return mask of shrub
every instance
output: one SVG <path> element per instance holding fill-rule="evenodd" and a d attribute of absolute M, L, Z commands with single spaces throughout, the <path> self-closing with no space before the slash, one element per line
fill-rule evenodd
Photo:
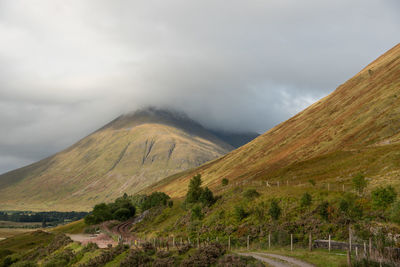
<path fill-rule="evenodd" d="M 199 201 L 203 203 L 204 205 L 209 206 L 213 205 L 215 203 L 215 199 L 211 190 L 207 187 L 202 191 L 202 192 L 199 198 Z"/>
<path fill-rule="evenodd" d="M 225 254 L 225 250 L 220 243 L 213 243 L 211 244 L 206 246 L 199 249 L 192 255 L 188 258 L 182 261 L 181 266 L 210 266 L 214 265 L 217 261 L 219 257 L 223 256 Z"/>
<path fill-rule="evenodd" d="M 244 192 L 244 197 L 245 197 L 250 200 L 256 198 L 260 196 L 260 194 L 254 189 L 249 189 Z"/>
<path fill-rule="evenodd" d="M 162 192 L 154 192 L 150 195 L 145 197 L 145 199 L 142 204 L 141 207 L 142 211 L 147 210 L 154 207 L 165 206 L 166 206 L 170 203 L 167 202 L 170 200 L 170 197 L 166 194 Z"/>
<path fill-rule="evenodd" d="M 364 191 L 364 190 L 367 186 L 368 183 L 365 177 L 362 173 L 359 173 L 354 176 L 353 175 L 352 181 L 354 189 L 358 192 L 358 194 L 362 195 Z"/>
<path fill-rule="evenodd" d="M 126 208 L 122 208 L 118 209 L 116 212 L 115 211 L 113 215 L 114 219 L 121 221 L 124 221 L 130 218 L 131 216 L 129 215 L 131 215 L 130 211 Z"/>
<path fill-rule="evenodd" d="M 392 186 L 389 186 L 385 187 L 379 187 L 371 192 L 371 195 L 372 207 L 377 210 L 386 210 L 396 199 L 397 194 Z"/>
<path fill-rule="evenodd" d="M 191 212 L 191 216 L 192 220 L 199 219 L 200 221 L 203 217 L 202 210 L 200 206 L 199 205 L 195 205 L 192 209 Z"/>
<path fill-rule="evenodd" d="M 350 193 L 346 193 L 343 198 L 340 199 L 339 204 L 339 211 L 346 215 L 349 220 L 354 221 L 362 217 L 363 213 L 363 209 L 362 205 L 358 202 L 355 195 Z"/>
<path fill-rule="evenodd" d="M 272 199 L 268 213 L 271 217 L 274 220 L 278 220 L 281 214 L 281 208 L 280 208 L 277 200 L 276 199 Z"/>
<path fill-rule="evenodd" d="M 308 182 L 313 186 L 317 185 L 316 184 L 315 180 L 311 179 L 309 179 Z"/>
<path fill-rule="evenodd" d="M 229 184 L 229 180 L 227 178 L 223 178 L 221 182 L 222 186 L 227 186 Z"/>
<path fill-rule="evenodd" d="M 323 201 L 323 202 L 319 204 L 317 208 L 317 212 L 321 217 L 322 218 L 326 220 L 330 219 L 329 218 L 329 214 L 328 210 L 329 206 L 329 202 L 325 201 Z"/>
<path fill-rule="evenodd" d="M 309 207 L 311 205 L 312 201 L 312 197 L 309 193 L 305 192 L 307 193 L 304 193 L 300 201 L 300 205 L 303 207 Z"/>
<path fill-rule="evenodd" d="M 132 266 L 151 266 L 152 258 L 143 252 L 143 251 L 135 249 L 131 249 L 128 254 L 128 255 L 125 259 L 121 261 L 120 265 L 121 267 Z"/>
<path fill-rule="evenodd" d="M 235 206 L 234 210 L 234 214 L 237 220 L 240 221 L 247 217 L 249 215 L 245 210 L 243 206 L 239 205 L 238 205 L 236 206 Z"/>
<path fill-rule="evenodd" d="M 104 203 L 96 204 L 91 214 L 90 214 L 85 217 L 85 223 L 90 225 L 92 224 L 96 224 L 100 223 L 104 221 L 111 220 L 113 216 L 109 206 L 108 205 Z"/>

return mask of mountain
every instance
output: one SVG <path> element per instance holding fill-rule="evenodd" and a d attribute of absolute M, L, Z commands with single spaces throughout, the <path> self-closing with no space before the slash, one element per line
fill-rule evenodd
<path fill-rule="evenodd" d="M 67 149 L 31 165 L 9 172 L 0 176 L 0 209 L 39 210 L 85 210 L 89 209 L 98 202 L 112 200 L 124 193 L 132 194 L 172 174 L 192 168 L 219 157 L 234 149 L 236 145 L 249 141 L 253 138 L 255 134 L 242 134 L 224 133 L 208 130 L 182 113 L 154 108 L 147 108 L 136 112 L 120 116 L 111 122 Z"/>
<path fill-rule="evenodd" d="M 400 165 L 400 43 L 371 63 L 329 95 L 315 103 L 288 120 L 278 125 L 247 144 L 212 162 L 207 163 L 196 169 L 169 177 L 152 186 L 148 191 L 157 190 L 163 191 L 175 197 L 185 196 L 189 179 L 197 173 L 202 173 L 203 183 L 215 190 L 222 189 L 220 185 L 223 178 L 227 178 L 231 181 L 247 181 L 251 180 L 276 181 L 295 183 L 306 182 L 310 179 L 321 180 L 344 183 L 350 183 L 351 176 L 358 172 L 362 172 L 370 178 L 372 186 L 388 182 L 399 185 Z"/>

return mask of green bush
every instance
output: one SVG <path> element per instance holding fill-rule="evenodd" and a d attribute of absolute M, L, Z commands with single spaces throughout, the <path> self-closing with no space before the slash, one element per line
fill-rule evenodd
<path fill-rule="evenodd" d="M 317 185 L 316 184 L 315 180 L 313 179 L 309 179 L 308 182 L 313 186 Z"/>
<path fill-rule="evenodd" d="M 129 215 L 131 215 L 130 211 L 126 208 L 122 208 L 118 209 L 118 210 L 114 212 L 113 216 L 115 220 L 124 221 L 130 218 L 131 216 Z"/>
<path fill-rule="evenodd" d="M 104 203 L 96 204 L 91 214 L 87 215 L 85 218 L 85 223 L 90 225 L 92 224 L 96 224 L 100 223 L 104 221 L 111 220 L 113 217 L 112 213 L 109 206 L 108 205 Z"/>
<path fill-rule="evenodd" d="M 243 196 L 250 200 L 256 198 L 260 196 L 260 194 L 254 189 L 249 189 L 245 191 L 243 195 L 245 195 Z"/>
<path fill-rule="evenodd" d="M 311 205 L 312 201 L 312 197 L 309 193 L 305 192 L 307 193 L 304 193 L 300 201 L 300 205 L 303 207 L 309 207 Z"/>
<path fill-rule="evenodd" d="M 201 220 L 203 217 L 203 215 L 201 207 L 199 205 L 195 205 L 192 209 L 191 212 L 191 216 L 192 220 L 196 220 L 197 219 Z"/>
<path fill-rule="evenodd" d="M 321 217 L 322 218 L 325 220 L 329 220 L 329 214 L 328 210 L 329 206 L 329 202 L 325 201 L 323 201 L 323 202 L 319 204 L 317 208 L 317 212 Z"/>
<path fill-rule="evenodd" d="M 163 206 L 167 206 L 170 199 L 170 197 L 166 194 L 162 192 L 154 192 L 148 196 L 146 196 L 141 206 L 141 209 L 142 211 L 147 210 L 154 207 Z"/>
<path fill-rule="evenodd" d="M 221 182 L 222 186 L 227 186 L 229 184 L 229 180 L 227 178 L 223 178 Z"/>
<path fill-rule="evenodd" d="M 385 211 L 396 199 L 397 195 L 393 187 L 389 185 L 390 186 L 384 187 L 379 187 L 372 191 L 371 193 L 371 197 L 372 207 L 376 210 L 380 210 Z"/>
<path fill-rule="evenodd" d="M 246 211 L 243 206 L 239 205 L 238 205 L 234 207 L 234 214 L 237 220 L 240 221 L 247 217 L 249 215 Z"/>
<path fill-rule="evenodd" d="M 202 192 L 199 198 L 199 201 L 204 204 L 204 205 L 209 206 L 213 205 L 215 203 L 215 199 L 211 190 L 207 187 L 202 191 Z"/>
<path fill-rule="evenodd" d="M 278 200 L 274 199 L 272 199 L 268 213 L 270 215 L 273 220 L 278 220 L 281 214 L 281 208 L 279 206 Z"/>

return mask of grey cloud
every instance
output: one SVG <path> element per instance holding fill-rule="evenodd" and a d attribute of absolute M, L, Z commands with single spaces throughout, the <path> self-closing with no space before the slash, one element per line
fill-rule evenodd
<path fill-rule="evenodd" d="M 68 146 L 120 114 L 150 105 L 178 109 L 207 126 L 232 130 L 249 130 L 263 132 L 289 117 L 330 92 L 378 56 L 396 44 L 400 22 L 398 0 L 368 1 L 274 0 L 270 1 L 246 0 L 223 1 L 219 0 L 192 1 L 182 0 L 163 1 L 53 0 L 0 0 L 0 157 L 0 172 L 35 161 Z"/>

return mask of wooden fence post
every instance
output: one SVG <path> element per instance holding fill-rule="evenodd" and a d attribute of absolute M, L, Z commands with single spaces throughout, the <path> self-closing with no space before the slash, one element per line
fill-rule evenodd
<path fill-rule="evenodd" d="M 371 258 L 372 254 L 372 239 L 370 236 L 369 241 L 369 255 Z"/>
<path fill-rule="evenodd" d="M 350 267 L 351 267 L 351 255 L 349 250 L 347 250 L 347 265 Z"/>
<path fill-rule="evenodd" d="M 364 257 L 367 257 L 367 251 L 366 247 L 366 243 L 364 240 Z"/>
<path fill-rule="evenodd" d="M 249 234 L 247 237 L 247 250 L 250 250 L 249 243 Z"/>
<path fill-rule="evenodd" d="M 228 250 L 231 250 L 231 238 L 229 235 L 228 242 Z"/>
<path fill-rule="evenodd" d="M 331 235 L 329 235 L 328 245 L 328 249 L 330 253 L 331 251 Z"/>
<path fill-rule="evenodd" d="M 291 241 L 291 251 L 293 251 L 293 234 L 290 235 Z"/>
<path fill-rule="evenodd" d="M 268 247 L 270 250 L 271 246 L 271 235 L 269 232 L 268 239 Z"/>
<path fill-rule="evenodd" d="M 351 228 L 349 225 L 349 250 L 350 254 L 352 250 L 352 239 Z"/>
<path fill-rule="evenodd" d="M 313 234 L 309 233 L 309 251 L 312 251 L 312 235 Z"/>

